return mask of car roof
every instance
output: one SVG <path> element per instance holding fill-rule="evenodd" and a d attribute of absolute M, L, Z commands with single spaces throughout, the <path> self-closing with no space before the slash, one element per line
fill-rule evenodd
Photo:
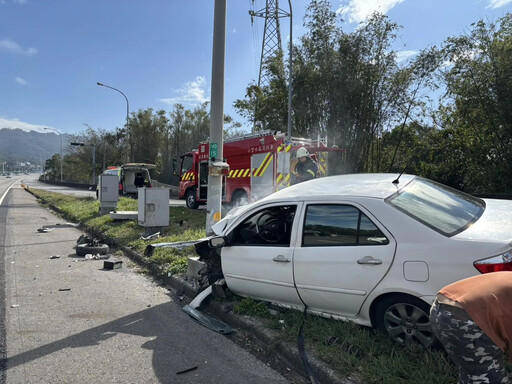
<path fill-rule="evenodd" d="M 352 174 L 324 177 L 297 184 L 277 192 L 261 200 L 288 199 L 296 199 L 298 198 L 308 200 L 316 199 L 320 197 L 335 196 L 344 196 L 363 197 L 384 199 L 401 189 L 413 180 L 417 176 L 402 174 L 403 175 L 389 173 L 383 174 L 370 174 Z M 399 176 L 399 181 L 397 184 L 393 183 Z"/>
<path fill-rule="evenodd" d="M 155 169 L 157 165 L 145 163 L 126 163 L 121 166 L 122 169 L 143 169 L 141 168 L 150 169 Z"/>

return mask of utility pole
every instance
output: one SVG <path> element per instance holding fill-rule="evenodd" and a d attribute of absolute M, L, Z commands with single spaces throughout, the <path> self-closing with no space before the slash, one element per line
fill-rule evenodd
<path fill-rule="evenodd" d="M 289 60 L 289 77 L 288 112 L 288 139 L 291 140 L 291 106 L 292 84 L 292 25 L 293 25 L 291 0 L 288 0 L 289 8 L 289 12 L 282 10 L 279 6 L 279 0 L 266 0 L 266 7 L 258 11 L 250 10 L 249 13 L 251 17 L 251 23 L 253 23 L 255 17 L 260 17 L 265 19 L 264 31 L 263 35 L 258 82 L 258 88 L 270 85 L 270 79 L 265 67 L 270 60 L 276 57 L 277 53 L 282 53 L 282 47 L 280 29 L 280 18 L 286 17 L 290 17 L 290 31 Z M 253 127 L 253 134 L 256 127 L 256 115 Z M 254 4 L 254 0 L 251 2 Z"/>
<path fill-rule="evenodd" d="M 219 167 L 219 163 L 223 163 L 223 129 L 224 107 L 224 73 L 226 24 L 226 4 L 227 0 L 215 0 L 214 13 L 213 50 L 212 56 L 211 105 L 210 136 L 210 141 L 209 145 L 210 151 L 207 200 L 206 233 L 208 235 L 212 234 L 211 227 L 221 219 L 222 179 L 222 171 Z"/>

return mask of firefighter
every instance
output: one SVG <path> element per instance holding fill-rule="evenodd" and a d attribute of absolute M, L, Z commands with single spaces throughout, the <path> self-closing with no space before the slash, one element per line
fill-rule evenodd
<path fill-rule="evenodd" d="M 296 158 L 292 161 L 291 168 L 291 172 L 294 176 L 294 179 L 291 184 L 295 184 L 316 178 L 318 175 L 318 166 L 316 162 L 310 157 L 309 153 L 306 148 L 302 147 L 297 149 Z"/>

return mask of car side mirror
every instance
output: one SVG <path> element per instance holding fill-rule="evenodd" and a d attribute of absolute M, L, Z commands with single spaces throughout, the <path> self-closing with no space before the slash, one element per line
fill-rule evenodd
<path fill-rule="evenodd" d="M 223 236 L 216 236 L 209 239 L 208 242 L 209 247 L 212 248 L 216 249 L 217 248 L 221 248 L 226 245 L 227 242 L 225 237 Z"/>

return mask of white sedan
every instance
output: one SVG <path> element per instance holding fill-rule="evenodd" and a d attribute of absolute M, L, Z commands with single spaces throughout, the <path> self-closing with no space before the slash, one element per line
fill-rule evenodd
<path fill-rule="evenodd" d="M 353 174 L 320 178 L 290 187 L 251 204 L 233 210 L 212 228 L 216 235 L 210 239 L 210 246 L 220 249 L 222 273 L 230 290 L 239 295 L 272 302 L 288 307 L 300 309 L 307 307 L 309 312 L 374 327 L 401 344 L 417 342 L 429 347 L 436 341 L 429 324 L 429 309 L 438 290 L 449 283 L 477 274 L 512 269 L 512 201 L 480 199 L 426 179 L 410 175 L 384 174 Z"/>

